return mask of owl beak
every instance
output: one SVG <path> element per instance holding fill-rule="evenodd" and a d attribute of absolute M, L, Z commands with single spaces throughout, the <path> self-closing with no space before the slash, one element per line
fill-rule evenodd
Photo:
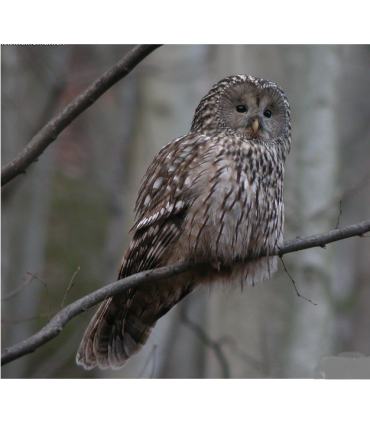
<path fill-rule="evenodd" d="M 255 118 L 252 124 L 252 128 L 254 132 L 254 134 L 255 136 L 257 132 L 259 127 L 259 123 L 258 118 Z"/>

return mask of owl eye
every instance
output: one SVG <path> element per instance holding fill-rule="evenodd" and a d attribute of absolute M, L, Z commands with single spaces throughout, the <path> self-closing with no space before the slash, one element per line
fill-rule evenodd
<path fill-rule="evenodd" d="M 236 111 L 239 113 L 244 113 L 248 110 L 247 109 L 244 105 L 240 105 L 236 106 Z"/>
<path fill-rule="evenodd" d="M 272 116 L 272 112 L 269 110 L 265 110 L 263 114 L 264 114 L 265 117 L 270 118 Z"/>

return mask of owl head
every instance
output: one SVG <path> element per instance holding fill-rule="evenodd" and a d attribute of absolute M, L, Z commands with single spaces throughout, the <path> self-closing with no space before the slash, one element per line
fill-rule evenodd
<path fill-rule="evenodd" d="M 192 132 L 201 132 L 208 135 L 215 135 L 226 131 L 228 135 L 235 135 L 243 139 L 257 143 L 271 143 L 282 142 L 290 145 L 290 110 L 288 101 L 282 89 L 273 82 L 245 75 L 238 75 L 226 78 L 215 84 L 208 94 L 202 99 L 195 113 L 192 125 Z"/>

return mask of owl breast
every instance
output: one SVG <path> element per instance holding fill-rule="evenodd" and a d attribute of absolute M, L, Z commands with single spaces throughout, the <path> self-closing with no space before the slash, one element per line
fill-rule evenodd
<path fill-rule="evenodd" d="M 218 153 L 214 152 L 214 160 L 204 163 L 193 172 L 198 172 L 198 178 L 193 174 L 192 178 L 197 179 L 198 193 L 190 208 L 184 223 L 183 235 L 180 240 L 180 251 L 187 251 L 188 257 L 195 257 L 200 260 L 206 258 L 223 265 L 228 265 L 259 254 L 263 251 L 271 254 L 282 242 L 283 216 L 282 188 L 283 168 L 277 165 L 278 160 L 274 155 L 274 151 L 254 147 L 246 142 L 236 147 L 228 148 L 218 148 Z M 249 268 L 259 268 L 259 273 L 266 267 L 274 268 L 275 258 L 256 260 Z M 199 174 L 208 176 L 199 179 Z M 257 279 L 264 279 L 258 275 Z"/>

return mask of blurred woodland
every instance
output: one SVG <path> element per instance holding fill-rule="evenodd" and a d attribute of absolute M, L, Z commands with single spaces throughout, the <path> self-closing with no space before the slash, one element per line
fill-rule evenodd
<path fill-rule="evenodd" d="M 166 45 L 156 50 L 66 128 L 27 171 L 2 188 L 2 348 L 18 343 L 32 335 L 48 322 L 48 314 L 116 279 L 121 258 L 130 240 L 128 233 L 134 221 L 133 208 L 141 180 L 147 167 L 162 146 L 189 131 L 195 108 L 214 83 L 229 75 L 248 74 L 276 82 L 283 88 L 290 102 L 292 121 L 292 149 L 285 166 L 285 240 L 316 234 L 363 221 L 370 218 L 370 47 L 359 45 Z M 195 292 L 159 321 L 144 349 L 119 371 L 85 370 L 75 364 L 75 355 L 85 329 L 96 309 L 88 311 L 74 318 L 57 337 L 34 352 L 3 367 L 2 378 L 311 378 L 315 376 L 315 368 L 321 358 L 351 350 L 370 356 L 370 239 L 365 235 L 329 244 L 326 249 L 316 248 L 286 255 L 284 261 L 301 294 L 315 302 L 316 306 L 298 297 L 281 263 L 275 276 L 261 286 L 241 291 L 239 285 L 224 293 L 222 287 Z M 45 124 L 98 77 L 124 56 L 134 46 L 124 45 L 62 45 L 58 46 L 3 46 L 1 50 L 2 94 L 2 166 L 12 160 Z"/>

